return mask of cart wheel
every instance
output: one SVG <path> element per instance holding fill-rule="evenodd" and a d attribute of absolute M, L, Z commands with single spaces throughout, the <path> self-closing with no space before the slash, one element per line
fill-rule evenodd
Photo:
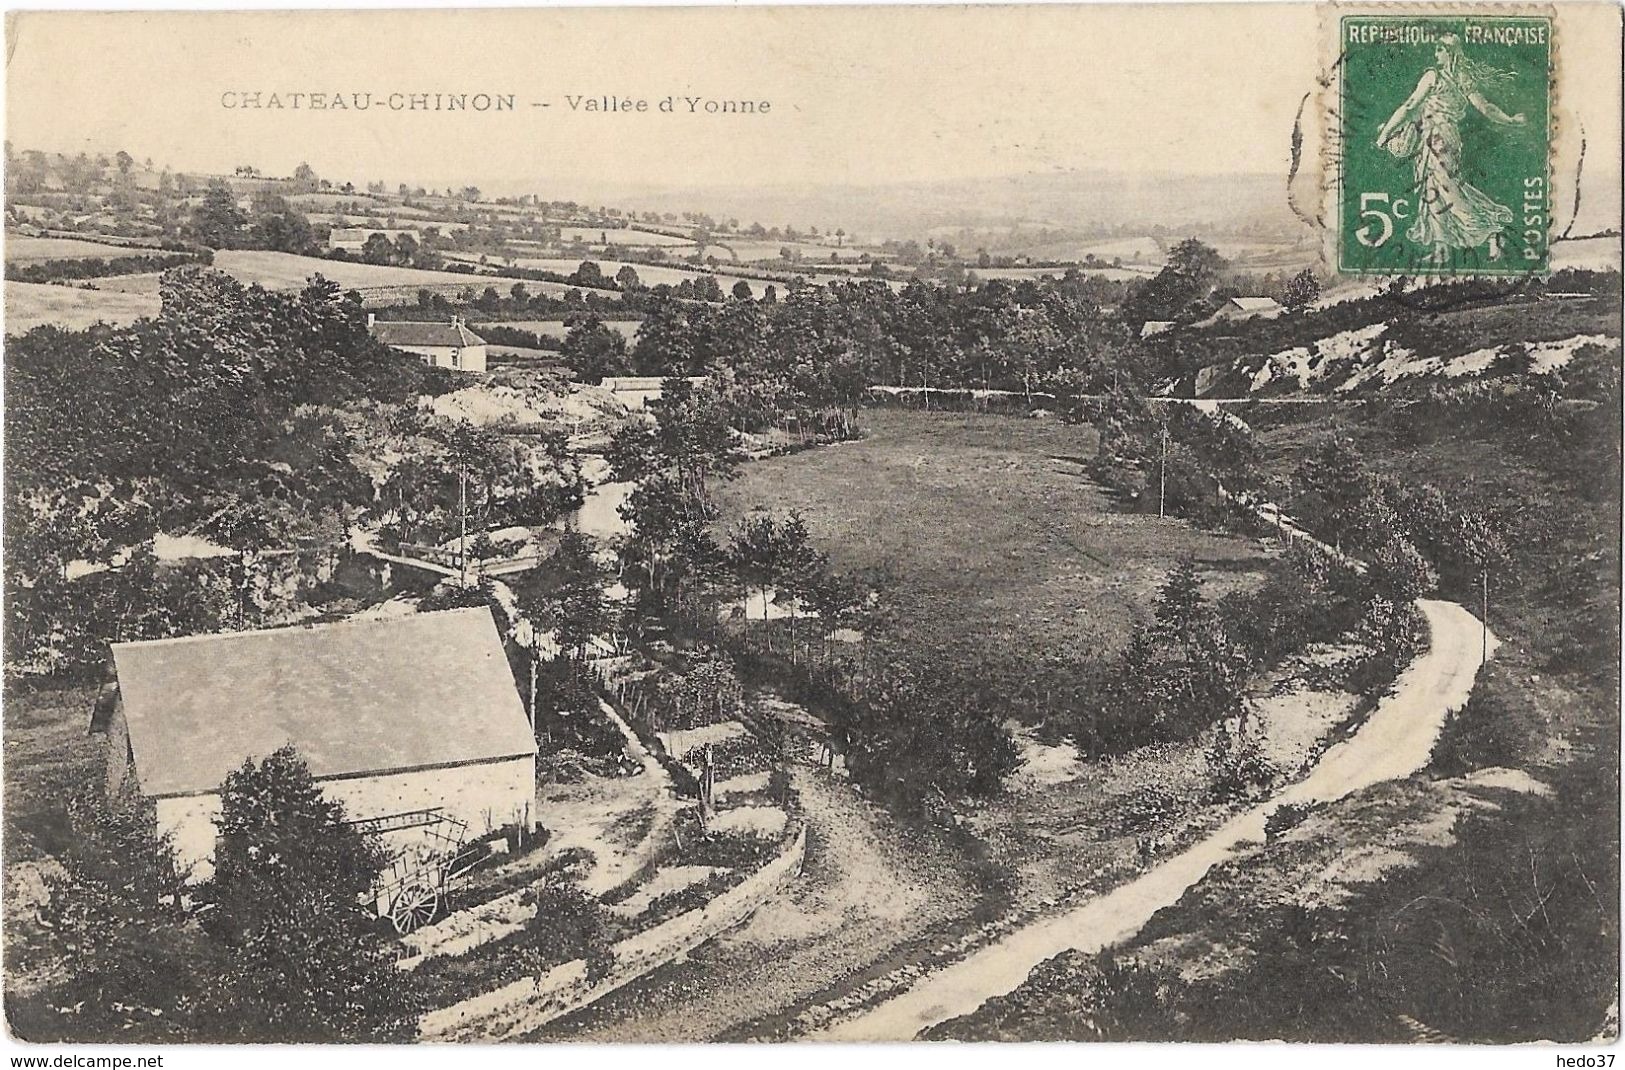
<path fill-rule="evenodd" d="M 399 935 L 405 935 L 432 921 L 440 910 L 440 894 L 437 888 L 420 885 L 413 885 L 403 888 L 390 906 L 390 919 Z"/>

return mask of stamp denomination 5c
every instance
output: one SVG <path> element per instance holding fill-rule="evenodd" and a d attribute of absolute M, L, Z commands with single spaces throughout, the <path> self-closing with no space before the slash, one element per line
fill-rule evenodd
<path fill-rule="evenodd" d="M 1453 15 L 1445 13 L 1345 15 L 1339 19 L 1337 237 L 1339 271 L 1358 274 L 1507 275 L 1546 271 L 1551 204 L 1549 156 L 1553 49 L 1552 21 L 1548 17 L 1483 13 Z"/>

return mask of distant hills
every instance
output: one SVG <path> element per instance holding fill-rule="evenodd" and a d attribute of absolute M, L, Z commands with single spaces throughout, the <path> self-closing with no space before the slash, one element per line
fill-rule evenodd
<path fill-rule="evenodd" d="M 962 231 L 990 234 L 1056 232 L 1084 240 L 1150 234 L 1249 236 L 1287 244 L 1309 234 L 1287 205 L 1285 174 L 1152 176 L 1093 171 L 1060 171 L 1020 175 L 883 184 L 818 184 L 661 188 L 642 186 L 614 187 L 614 200 L 660 211 L 702 209 L 717 217 L 769 223 L 786 219 L 843 228 L 867 240 L 923 238 L 929 235 Z"/>

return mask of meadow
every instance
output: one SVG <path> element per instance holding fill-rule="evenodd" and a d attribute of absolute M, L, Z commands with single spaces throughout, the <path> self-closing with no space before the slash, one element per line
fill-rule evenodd
<path fill-rule="evenodd" d="M 413 300 L 418 288 L 458 292 L 466 288 L 477 294 L 491 286 L 504 294 L 521 281 L 529 292 L 561 295 L 576 287 L 552 282 L 364 264 L 266 251 L 224 250 L 217 253 L 213 266 L 247 284 L 257 284 L 276 291 L 303 287 L 311 276 L 319 274 L 347 289 L 359 289 L 366 296 Z M 160 273 L 151 272 L 94 279 L 94 289 L 7 281 L 5 285 L 5 332 L 17 335 L 43 323 L 78 330 L 97 322 L 125 325 L 141 317 L 157 315 Z M 128 256 L 127 249 L 114 252 Z M 398 292 L 385 294 L 386 287 Z"/>
<path fill-rule="evenodd" d="M 530 292 L 563 293 L 572 287 L 563 284 L 496 276 L 482 276 L 332 260 L 259 250 L 222 250 L 216 254 L 213 266 L 247 284 L 258 284 L 272 290 L 301 288 L 312 275 L 319 274 L 347 289 L 354 288 L 430 286 L 468 286 L 479 292 L 490 285 L 505 293 L 516 283 L 523 282 Z M 97 284 L 102 290 L 130 293 L 158 293 L 158 274 L 151 273 L 99 280 Z"/>
<path fill-rule="evenodd" d="M 504 320 L 490 321 L 490 325 L 526 331 L 545 337 L 562 340 L 568 335 L 568 325 L 562 320 Z M 641 325 L 641 320 L 603 320 L 603 325 L 631 341 Z M 470 326 L 478 332 L 482 324 L 473 322 Z"/>
<path fill-rule="evenodd" d="M 565 243 L 575 243 L 597 245 L 609 243 L 623 246 L 660 247 L 690 246 L 694 244 L 691 239 L 632 228 L 604 228 L 573 226 L 568 226 L 560 228 L 560 240 Z"/>
<path fill-rule="evenodd" d="M 1123 646 L 1136 620 L 1146 616 L 1157 589 L 1180 556 L 1194 557 L 1212 598 L 1257 582 L 1267 557 L 1256 541 L 1198 529 L 1186 521 L 1120 511 L 1083 469 L 1098 447 L 1094 429 L 1029 418 L 876 409 L 862 413 L 863 439 L 746 464 L 738 479 L 717 489 L 723 533 L 754 506 L 802 512 L 817 547 L 829 554 L 836 569 L 864 570 L 879 577 L 885 599 L 913 641 L 935 651 L 1007 643 L 1023 649 L 1082 655 Z"/>
<path fill-rule="evenodd" d="M 21 334 L 35 327 L 48 324 L 76 330 L 101 322 L 125 326 L 144 316 L 155 316 L 160 308 L 155 285 L 149 293 L 127 293 L 96 289 L 6 281 L 4 290 L 5 333 Z"/>
<path fill-rule="evenodd" d="M 125 257 L 151 251 L 147 248 L 72 239 L 34 237 L 8 234 L 5 241 L 4 257 L 7 264 L 26 264 L 53 260 Z"/>

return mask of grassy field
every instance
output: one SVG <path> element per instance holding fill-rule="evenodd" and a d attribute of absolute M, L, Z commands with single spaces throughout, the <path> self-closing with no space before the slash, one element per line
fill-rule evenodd
<path fill-rule="evenodd" d="M 107 258 L 136 255 L 157 250 L 71 239 L 7 235 L 5 241 L 4 259 L 7 264 L 23 264 L 62 259 Z"/>
<path fill-rule="evenodd" d="M 531 332 L 540 336 L 563 340 L 568 335 L 568 326 L 561 320 L 508 320 L 472 324 L 473 329 L 477 331 L 483 326 L 504 327 Z M 629 341 L 634 337 L 642 321 L 636 320 L 606 320 L 602 323 L 608 328 L 619 333 Z"/>
<path fill-rule="evenodd" d="M 566 243 L 577 243 L 598 245 L 607 243 L 625 246 L 660 247 L 690 246 L 694 244 L 691 239 L 631 228 L 599 228 L 575 226 L 567 226 L 560 229 L 560 240 Z"/>
<path fill-rule="evenodd" d="M 213 266 L 245 283 L 258 284 L 272 290 L 295 289 L 303 286 L 310 276 L 318 273 L 346 288 L 465 285 L 480 290 L 491 285 L 504 293 L 516 283 L 523 281 L 529 291 L 563 292 L 569 288 L 561 284 L 492 276 L 473 276 L 454 273 L 339 261 L 284 253 L 253 250 L 223 250 L 216 255 Z M 155 273 L 104 280 L 97 284 L 105 289 L 136 293 L 157 292 L 158 277 Z"/>
<path fill-rule="evenodd" d="M 1079 654 L 1122 646 L 1136 618 L 1147 613 L 1154 593 L 1177 558 L 1188 554 L 1197 561 L 1213 598 L 1252 582 L 1264 566 L 1264 552 L 1252 541 L 1199 530 L 1180 520 L 1120 512 L 1083 473 L 1083 463 L 1096 452 L 1096 435 L 1090 428 L 1012 417 L 872 410 L 863 414 L 864 439 L 745 465 L 740 479 L 719 489 L 723 530 L 755 506 L 801 510 L 818 547 L 829 553 L 836 568 L 872 570 L 881 576 L 886 598 L 915 637 L 934 648 L 1007 642 L 1036 651 L 1054 649 Z"/>
<path fill-rule="evenodd" d="M 574 287 L 559 283 L 493 276 L 481 276 L 355 263 L 266 251 L 230 250 L 217 253 L 213 266 L 243 282 L 277 290 L 301 288 L 312 274 L 320 274 L 346 288 L 380 292 L 393 287 L 397 298 L 411 300 L 420 286 L 437 290 L 471 288 L 476 294 L 491 286 L 505 295 L 515 283 L 523 282 L 528 291 L 562 294 Z M 121 324 L 158 313 L 159 273 L 142 273 L 95 280 L 95 289 L 7 282 L 5 290 L 6 332 L 19 333 L 45 323 L 78 330 L 98 321 Z M 122 256 L 129 250 L 115 250 Z"/>
<path fill-rule="evenodd" d="M 1269 1038 L 1304 1041 L 1594 1042 L 1609 1039 L 1610 1008 L 1617 1007 L 1619 934 L 1618 440 L 1569 443 L 1545 458 L 1514 428 L 1475 433 L 1467 426 L 1419 443 L 1351 413 L 1321 412 L 1311 420 L 1274 426 L 1262 435 L 1267 468 L 1284 477 L 1328 426 L 1351 436 L 1373 469 L 1410 482 L 1430 481 L 1472 503 L 1498 503 L 1518 518 L 1510 537 L 1514 557 L 1490 603 L 1490 623 L 1502 645 L 1478 678 L 1469 705 L 1449 719 L 1427 771 L 1312 810 L 1301 824 L 1218 865 L 1117 953 L 1143 972 L 1104 980 L 1094 959 L 1070 952 L 1041 965 L 1022 986 L 944 1029 L 941 1036 L 985 1040 Z"/>
<path fill-rule="evenodd" d="M 6 281 L 5 286 L 5 333 L 19 334 L 40 325 L 51 324 L 70 329 L 83 329 L 97 322 L 124 325 L 141 317 L 156 315 L 159 309 L 156 287 L 149 293 L 127 293 L 104 290 Z"/>

